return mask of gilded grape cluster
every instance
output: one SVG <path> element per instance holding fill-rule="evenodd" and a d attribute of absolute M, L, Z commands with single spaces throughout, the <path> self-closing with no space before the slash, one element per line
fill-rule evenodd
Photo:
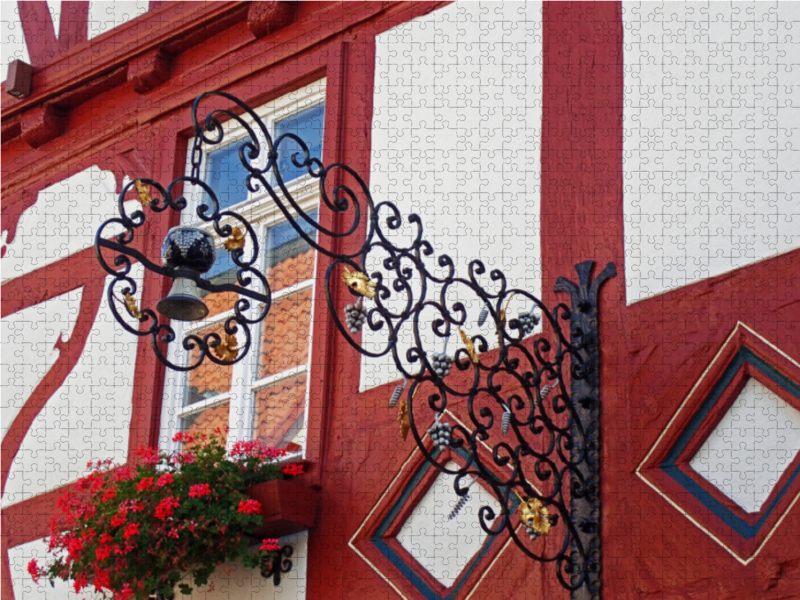
<path fill-rule="evenodd" d="M 452 426 L 448 423 L 442 423 L 437 421 L 427 431 L 433 442 L 440 450 L 446 448 L 449 444 L 452 430 Z"/>
<path fill-rule="evenodd" d="M 524 335 L 528 335 L 533 332 L 533 331 L 540 321 L 540 317 L 534 313 L 534 309 L 531 309 L 529 312 L 519 313 L 518 318 L 524 333 Z"/>
<path fill-rule="evenodd" d="M 351 333 L 356 333 L 360 332 L 366 320 L 367 314 L 366 310 L 361 302 L 358 302 L 354 304 L 348 304 L 345 308 L 345 312 L 346 324 Z"/>
<path fill-rule="evenodd" d="M 440 377 L 443 378 L 449 375 L 453 362 L 453 358 L 444 353 L 433 353 L 432 358 L 432 364 L 434 372 Z"/>

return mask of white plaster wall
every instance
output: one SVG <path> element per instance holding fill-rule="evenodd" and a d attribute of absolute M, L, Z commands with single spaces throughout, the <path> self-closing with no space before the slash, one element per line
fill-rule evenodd
<path fill-rule="evenodd" d="M 89 1 L 89 8 L 87 39 L 92 39 L 126 22 L 146 13 L 149 9 L 149 0 L 124 1 Z M 0 60 L 0 80 L 6 80 L 9 63 L 14 60 L 21 60 L 30 64 L 30 59 L 21 24 L 16 2 L 4 1 L 0 3 L 0 33 L 2 33 L 2 60 Z M 56 37 L 58 37 L 60 28 L 61 0 L 47 0 L 47 5 L 50 12 Z"/>
<path fill-rule="evenodd" d="M 7 78 L 8 65 L 14 60 L 21 60 L 30 64 L 30 59 L 16 2 L 0 2 L 0 34 L 2 37 L 2 56 L 0 59 L 0 79 L 5 81 Z"/>
<path fill-rule="evenodd" d="M 36 559 L 40 567 L 46 562 L 48 557 L 46 539 L 42 538 L 13 547 L 8 549 L 9 563 L 9 570 L 12 582 L 15 600 L 101 600 L 104 595 L 92 593 L 89 587 L 79 594 L 75 592 L 71 581 L 55 580 L 52 587 L 46 579 L 40 579 L 38 583 L 34 583 L 27 571 L 27 566 L 32 559 Z"/>
<path fill-rule="evenodd" d="M 25 275 L 77 252 L 93 246 L 95 233 L 102 223 L 109 218 L 118 215 L 117 207 L 116 179 L 113 172 L 101 169 L 95 165 L 40 191 L 34 204 L 24 211 L 20 217 L 14 238 L 8 243 L 8 230 L 1 231 L 0 242 L 6 248 L 6 253 L 0 260 L 0 276 L 4 281 Z M 128 201 L 125 206 L 129 214 L 141 206 L 138 201 Z M 108 227 L 109 236 L 122 231 L 122 227 Z"/>
<path fill-rule="evenodd" d="M 492 290 L 487 272 L 496 267 L 506 272 L 510 284 L 540 295 L 541 275 L 539 232 L 540 214 L 540 158 L 542 63 L 541 3 L 456 3 L 394 28 L 377 37 L 370 189 L 376 202 L 390 201 L 396 204 L 404 217 L 413 212 L 419 214 L 428 239 L 438 254 L 447 253 L 454 259 L 458 274 L 466 278 L 468 261 L 481 257 L 488 268 L 484 280 Z M 362 360 L 361 390 L 398 379 L 391 357 Z M 457 289 L 448 298 L 448 304 L 458 300 L 466 302 L 471 325 L 467 330 L 472 336 L 480 331 L 474 323 L 481 308 L 472 295 Z M 380 348 L 386 333 L 364 332 L 365 347 Z M 410 327 L 401 332 L 400 356 L 404 357 L 411 340 Z M 398 241 L 409 240 L 413 230 L 407 226 L 391 239 Z M 494 328 L 488 324 L 481 330 L 491 342 L 494 338 Z M 448 347 L 451 354 L 460 343 L 455 335 Z M 377 257 L 368 270 L 376 270 L 383 258 Z M 430 268 L 442 273 L 432 258 Z M 439 347 L 430 347 L 430 352 L 443 350 Z"/>
<path fill-rule="evenodd" d="M 254 598 L 266 600 L 276 599 L 285 600 L 304 600 L 306 596 L 306 587 L 308 544 L 308 532 L 303 532 L 280 539 L 280 545 L 291 545 L 293 549 L 291 572 L 281 575 L 281 585 L 275 586 L 272 579 L 264 579 L 257 570 L 244 568 L 241 564 L 228 563 L 220 566 L 211 578 L 208 585 L 196 590 L 189 596 L 181 597 L 192 600 L 250 600 Z"/>
<path fill-rule="evenodd" d="M 128 333 L 117 323 L 108 306 L 104 290 L 97 317 L 88 336 L 83 354 L 64 382 L 34 419 L 11 466 L 2 499 L 5 506 L 22 501 L 74 481 L 87 473 L 86 462 L 110 458 L 119 464 L 127 460 L 134 370 L 138 338 Z M 131 275 L 140 291 L 144 268 L 138 264 L 132 268 Z M 57 314 L 45 319 L 62 320 Z M 4 347 L 3 362 L 9 358 Z M 106 281 L 106 287 L 113 280 L 110 276 Z"/>
<path fill-rule="evenodd" d="M 66 342 L 70 337 L 78 316 L 83 287 L 14 313 L 0 320 L 1 337 L 3 350 L 0 365 L 2 376 L 0 399 L 0 419 L 2 423 L 2 438 L 34 390 L 60 356 L 60 350 L 54 346 L 60 340 Z"/>
<path fill-rule="evenodd" d="M 748 512 L 753 513 L 759 511 L 783 473 L 800 450 L 800 412 L 755 379 L 750 379 L 729 410 L 694 457 L 690 460 L 691 467 Z"/>
<path fill-rule="evenodd" d="M 481 506 L 490 506 L 498 515 L 501 508 L 494 496 L 477 482 L 471 486 L 469 500 L 452 520 L 447 519 L 459 498 L 453 488 L 454 477 L 441 473 L 432 486 L 414 509 L 396 536 L 397 541 L 433 576 L 446 587 L 452 586 L 464 568 L 481 548 L 488 534 L 481 528 L 478 514 Z M 445 467 L 454 470 L 459 466 L 451 461 Z"/>
<path fill-rule="evenodd" d="M 757 261 L 800 247 L 800 190 L 796 187 L 800 170 L 800 88 L 797 81 L 800 64 L 800 4 L 791 2 L 691 2 L 685 3 L 623 2 L 625 83 L 624 88 L 624 197 L 627 303 L 631 303 L 748 265 Z"/>
<path fill-rule="evenodd" d="M 127 1 L 89 1 L 88 40 L 96 37 L 114 28 L 147 12 L 149 8 L 149 0 Z"/>

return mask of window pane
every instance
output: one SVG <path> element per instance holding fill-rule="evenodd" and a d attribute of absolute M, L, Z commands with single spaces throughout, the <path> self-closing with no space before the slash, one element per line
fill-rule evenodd
<path fill-rule="evenodd" d="M 232 365 L 225 366 L 215 364 L 207 358 L 198 367 L 186 373 L 186 391 L 184 399 L 184 405 L 189 405 L 208 398 L 230 391 L 231 383 Z M 225 335 L 223 322 L 208 327 L 198 331 L 196 335 L 201 338 L 209 333 L 214 332 L 218 333 L 224 341 Z M 189 364 L 194 364 L 200 352 L 196 347 L 190 352 Z"/>
<path fill-rule="evenodd" d="M 291 441 L 297 443 L 296 437 L 304 422 L 306 383 L 306 372 L 293 378 L 284 380 L 255 392 L 255 417 L 253 431 L 256 438 L 264 440 L 268 444 L 279 448 L 288 446 Z"/>
<path fill-rule="evenodd" d="M 207 169 L 206 182 L 214 192 L 219 202 L 220 210 L 227 208 L 247 199 L 248 192 L 245 183 L 248 172 L 243 166 L 239 157 L 239 149 L 243 142 L 239 141 L 208 154 L 206 159 Z"/>
<path fill-rule="evenodd" d="M 309 245 L 294 229 L 289 222 L 284 222 L 269 229 L 267 237 L 267 277 L 273 292 L 309 279 L 313 277 L 314 261 L 314 252 Z M 316 239 L 316 229 L 300 217 L 297 222 L 308 236 Z M 309 217 L 316 221 L 318 213 L 316 210 L 309 213 Z"/>
<path fill-rule="evenodd" d="M 231 257 L 231 253 L 223 248 L 217 248 L 216 258 L 214 266 L 202 277 L 213 284 L 218 285 L 231 283 L 238 284 L 237 279 L 237 268 Z M 208 318 L 233 308 L 234 305 L 239 296 L 233 292 L 227 292 L 209 293 L 208 291 L 198 288 L 199 297 L 203 299 L 209 310 Z"/>
<path fill-rule="evenodd" d="M 190 434 L 203 433 L 207 435 L 212 435 L 217 427 L 223 432 L 227 430 L 229 419 L 229 400 L 216 405 L 205 409 L 187 416 L 182 419 L 182 430 Z"/>
<path fill-rule="evenodd" d="M 308 289 L 278 301 L 273 304 L 267 317 L 263 323 L 259 352 L 258 379 L 279 373 L 308 362 L 308 338 L 311 320 L 312 290 Z"/>
<path fill-rule="evenodd" d="M 294 134 L 301 138 L 308 147 L 312 157 L 321 158 L 324 121 L 324 103 L 304 110 L 287 118 L 275 122 L 275 139 L 286 133 Z M 306 174 L 308 169 L 296 167 L 291 160 L 292 155 L 301 151 L 299 145 L 293 140 L 286 140 L 281 143 L 279 148 L 278 167 L 284 181 L 287 182 Z"/>

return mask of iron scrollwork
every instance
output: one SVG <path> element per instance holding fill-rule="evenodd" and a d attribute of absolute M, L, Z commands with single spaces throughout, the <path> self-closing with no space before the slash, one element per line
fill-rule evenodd
<path fill-rule="evenodd" d="M 290 572 L 293 566 L 292 562 L 288 559 L 293 556 L 293 547 L 284 544 L 278 552 L 276 557 L 266 568 L 262 569 L 261 574 L 265 579 L 272 577 L 275 586 L 279 586 L 281 581 L 282 574 Z"/>
<path fill-rule="evenodd" d="M 140 178 L 125 184 L 118 198 L 118 216 L 104 222 L 95 234 L 95 253 L 102 268 L 113 277 L 107 291 L 108 304 L 117 322 L 127 331 L 138 336 L 151 336 L 153 349 L 159 360 L 174 370 L 188 371 L 198 367 L 206 358 L 219 365 L 231 365 L 243 359 L 252 343 L 249 325 L 258 323 L 266 317 L 271 303 L 270 289 L 266 278 L 257 268 L 259 246 L 258 237 L 250 222 L 233 211 L 221 210 L 215 192 L 200 178 L 199 173 L 194 172 L 189 176 L 178 177 L 165 188 L 152 179 Z M 188 206 L 187 198 L 175 191 L 187 184 L 197 186 L 204 191 L 204 200 L 197 208 L 198 220 L 209 224 L 216 235 L 223 239 L 230 250 L 233 263 L 238 267 L 237 283 L 214 284 L 203 278 L 193 269 L 175 268 L 153 262 L 135 246 L 135 231 L 146 224 L 146 211 L 161 213 L 168 209 L 180 212 Z M 131 274 L 134 260 L 147 269 L 168 278 L 185 278 L 194 281 L 197 287 L 210 293 L 233 292 L 242 296 L 234 303 L 233 313 L 224 323 L 225 340 L 216 331 L 203 335 L 189 334 L 184 336 L 181 347 L 188 352 L 197 351 L 196 357 L 185 364 L 174 364 L 161 349 L 158 342 L 172 343 L 176 337 L 175 331 L 168 323 L 160 322 L 154 309 L 138 307 L 134 298 L 138 287 Z M 128 214 L 126 199 L 132 189 L 136 190 L 143 207 Z M 225 347 L 238 334 L 244 337 L 236 348 Z M 111 262 L 107 260 L 102 248 L 117 253 Z M 252 249 L 249 258 L 245 258 L 245 245 Z M 115 235 L 106 233 L 121 227 L 123 231 Z M 129 324 L 128 319 L 135 319 L 136 327 Z M 254 281 L 260 283 L 260 290 L 253 285 Z M 153 198 L 150 191 L 154 189 L 157 195 Z"/>
<path fill-rule="evenodd" d="M 492 536 L 507 532 L 524 554 L 535 560 L 555 563 L 558 581 L 577 598 L 600 598 L 600 522 L 599 351 L 597 304 L 599 287 L 616 273 L 612 262 L 592 281 L 592 261 L 577 264 L 578 283 L 559 278 L 554 290 L 568 293 L 572 301 L 548 309 L 539 298 L 524 290 L 509 287 L 501 270 L 488 270 L 481 260 L 470 261 L 466 277 L 457 277 L 454 260 L 444 253 L 435 258 L 433 245 L 424 238 L 420 216 L 411 213 L 405 220 L 392 202 L 375 203 L 361 175 L 342 163 L 325 166 L 298 136 L 287 132 L 273 141 L 267 127 L 247 104 L 224 92 L 208 92 L 198 97 L 191 109 L 196 138 L 208 146 L 223 142 L 222 117 L 236 120 L 249 135 L 238 153 L 247 172 L 246 185 L 250 191 L 264 189 L 297 233 L 314 249 L 331 259 L 325 275 L 326 301 L 336 327 L 353 348 L 368 357 L 389 357 L 403 382 L 391 396 L 390 407 L 399 402 L 401 427 L 411 433 L 420 452 L 439 470 L 454 476 L 455 493 L 463 499 L 476 478 L 493 494 L 501 510 L 483 505 L 478 512 L 481 528 Z M 321 203 L 338 218 L 337 229 L 327 229 L 304 212 L 287 187 L 278 168 L 279 148 L 291 142 L 300 149 L 290 157 L 293 165 L 319 184 Z M 97 245 L 123 252 L 106 270 L 122 279 L 134 294 L 136 285 L 129 279 L 130 258 L 144 259 L 128 246 L 144 217 L 141 210 L 126 218 L 122 203 L 120 194 L 120 218 L 112 220 L 127 229 L 112 244 L 98 233 Z M 141 180 L 157 189 L 163 199 L 150 205 L 153 210 L 182 209 L 186 201 L 171 192 L 179 182 L 201 186 L 213 202 L 199 217 L 212 223 L 219 236 L 231 234 L 219 220 L 234 215 L 218 211 L 212 191 L 198 177 L 179 178 L 165 189 L 150 180 Z M 357 300 L 346 307 L 343 322 L 333 298 L 342 280 Z M 226 108 L 210 111 L 201 128 L 197 113 L 202 102 L 213 97 L 226 103 Z M 269 284 L 244 261 L 238 262 L 242 286 L 249 275 L 257 277 L 269 297 Z M 441 448 L 450 448 L 469 457 L 455 469 Z M 366 344 L 359 334 L 364 328 L 372 336 L 383 334 L 378 349 Z M 452 356 L 442 349 L 453 336 L 462 343 Z M 231 326 L 254 321 L 245 319 L 246 299 Z M 493 335 L 467 333 L 486 324 L 495 326 Z M 165 325 L 153 325 L 145 334 L 172 333 Z M 265 166 L 259 166 L 262 150 L 260 139 L 266 140 Z M 212 291 L 223 288 L 198 281 L 198 287 Z M 512 305 L 523 307 L 515 318 L 508 318 Z M 240 292 L 263 303 L 265 315 L 270 301 Z M 210 345 L 208 340 L 191 339 L 190 344 Z M 168 276 L 161 268 L 145 262 L 147 267 Z M 461 299 L 467 293 L 471 299 L 470 310 Z M 144 310 L 140 321 L 155 318 Z"/>

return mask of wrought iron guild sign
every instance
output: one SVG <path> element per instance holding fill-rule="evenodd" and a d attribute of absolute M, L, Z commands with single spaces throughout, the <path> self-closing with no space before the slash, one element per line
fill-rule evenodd
<path fill-rule="evenodd" d="M 163 187 L 151 179 L 140 179 L 124 188 L 118 202 L 120 216 L 105 223 L 96 234 L 96 252 L 105 270 L 116 278 L 108 293 L 114 316 L 132 333 L 151 336 L 158 358 L 174 369 L 190 370 L 207 358 L 221 365 L 241 360 L 252 342 L 247 325 L 263 320 L 270 308 L 270 289 L 265 277 L 253 266 L 259 243 L 251 225 L 237 213 L 221 210 L 212 189 L 199 178 L 202 145 L 221 144 L 224 134 L 221 119 L 234 119 L 248 134 L 239 151 L 249 191 L 265 190 L 294 229 L 311 247 L 332 259 L 325 275 L 326 300 L 335 325 L 353 349 L 370 357 L 390 356 L 402 381 L 389 400 L 390 408 L 398 404 L 401 427 L 411 433 L 421 453 L 438 469 L 453 476 L 461 508 L 476 477 L 493 493 L 501 508 L 499 514 L 487 505 L 479 509 L 480 526 L 491 536 L 507 531 L 520 549 L 533 560 L 555 563 L 557 577 L 574 598 L 600 598 L 601 579 L 598 291 L 605 281 L 616 274 L 612 262 L 592 281 L 592 261 L 577 264 L 578 283 L 559 278 L 554 290 L 567 293 L 571 300 L 549 309 L 538 298 L 522 289 L 509 288 L 501 270 L 491 270 L 485 283 L 486 268 L 482 260 L 471 260 L 466 277 L 457 277 L 453 260 L 446 253 L 435 257 L 416 213 L 404 219 L 392 202 L 375 203 L 362 177 L 344 164 L 323 165 L 296 134 L 286 133 L 273 140 L 267 127 L 247 104 L 222 91 L 200 94 L 191 108 L 196 142 L 192 155 L 193 172 Z M 154 264 L 131 246 L 136 229 L 145 223 L 145 211 L 126 214 L 122 200 L 133 184 L 148 211 L 183 210 L 188 202 L 174 191 L 187 183 L 201 187 L 207 200 L 197 208 L 198 219 L 211 224 L 216 235 L 226 239 L 238 234 L 256 249 L 247 261 L 240 246 L 232 252 L 240 284 L 212 285 L 191 269 Z M 212 350 L 227 343 L 217 334 L 184 337 L 183 349 L 199 349 L 199 358 L 189 365 L 172 365 L 158 348 L 158 340 L 174 342 L 176 332 L 150 309 L 139 310 L 130 300 L 137 286 L 130 276 L 131 258 L 163 276 L 187 279 L 206 291 L 233 291 L 242 295 L 224 329 L 228 336 L 244 333 L 244 344 L 227 360 Z M 300 146 L 291 163 L 319 182 L 320 201 L 345 224 L 337 231 L 323 227 L 302 210 L 284 182 L 278 167 L 279 147 L 288 142 Z M 340 317 L 333 299 L 339 280 L 344 282 L 356 299 Z M 364 348 L 358 334 L 365 327 L 385 334 L 385 343 L 377 350 Z M 448 292 L 456 287 L 469 293 L 480 310 L 472 315 L 463 301 L 447 302 Z M 334 242 L 366 231 L 364 242 L 350 252 L 336 252 Z M 497 348 L 493 350 L 484 335 L 470 335 L 467 330 L 486 323 L 494 324 Z M 197 114 L 203 100 L 215 98 L 226 106 L 210 111 L 201 125 Z M 445 448 L 469 456 L 457 469 L 448 468 Z M 416 230 L 406 245 L 391 241 L 404 224 Z M 103 230 L 113 222 L 126 230 L 112 239 L 104 239 Z M 120 307 L 145 326 L 138 331 L 123 321 Z M 403 356 L 398 346 L 404 331 L 413 342 Z M 100 248 L 119 252 L 111 264 L 104 259 Z M 451 337 L 462 342 L 452 355 L 445 350 Z M 255 129 L 266 142 L 266 161 L 259 167 L 263 149 Z M 508 318 L 512 301 L 522 307 L 516 317 Z M 161 197 L 150 199 L 145 185 L 155 189 Z M 249 286 L 255 280 L 260 284 L 260 292 Z M 377 270 L 368 270 L 368 264 L 381 264 Z M 258 303 L 253 316 L 250 299 Z M 308 235 L 301 224 L 318 234 Z M 223 219 L 238 222 L 237 229 Z M 469 422 L 450 418 L 456 414 Z"/>

